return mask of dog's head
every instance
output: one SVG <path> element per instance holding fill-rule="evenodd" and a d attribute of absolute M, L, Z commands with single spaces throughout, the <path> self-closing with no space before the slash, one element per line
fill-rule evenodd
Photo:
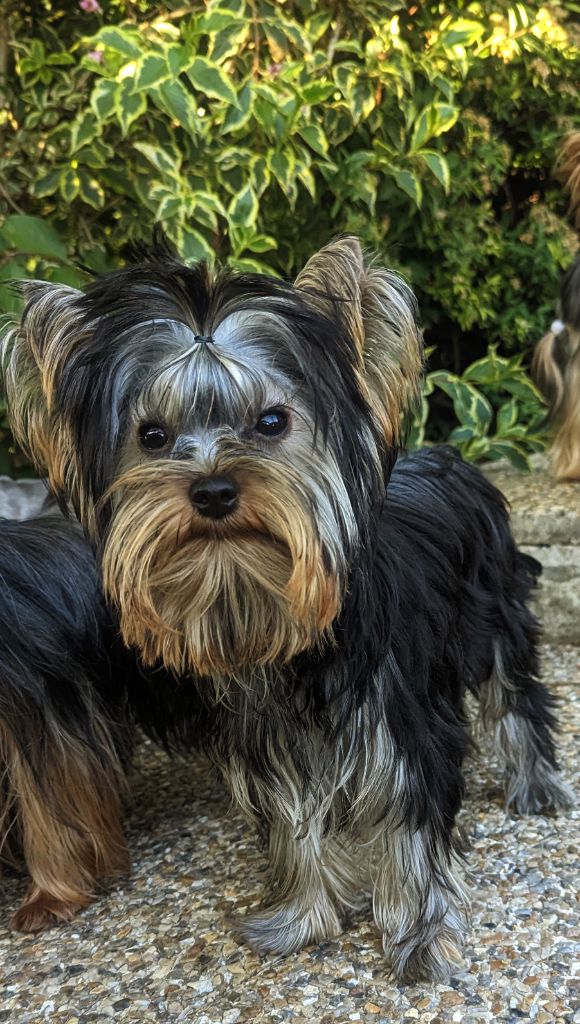
<path fill-rule="evenodd" d="M 235 674 L 241 667 L 284 661 L 331 636 L 357 553 L 373 534 L 398 441 L 401 417 L 417 388 L 421 367 L 421 345 L 413 294 L 395 273 L 365 265 L 357 239 L 345 238 L 317 252 L 291 286 L 265 276 L 185 266 L 165 247 L 138 265 L 103 276 L 83 291 L 36 282 L 25 285 L 27 304 L 20 325 L 9 333 L 4 344 L 4 365 L 13 429 L 19 442 L 48 474 L 52 489 L 72 504 L 101 556 L 105 591 L 118 610 L 124 641 L 139 648 L 146 664 L 160 660 L 176 673 Z"/>

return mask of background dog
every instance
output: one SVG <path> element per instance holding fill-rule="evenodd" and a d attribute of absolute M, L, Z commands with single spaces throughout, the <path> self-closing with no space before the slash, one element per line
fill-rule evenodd
<path fill-rule="evenodd" d="M 562 282 L 556 319 L 548 332 L 537 345 L 534 355 L 533 372 L 549 403 L 549 415 L 553 428 L 553 435 L 551 451 L 553 471 L 558 479 L 580 479 L 580 254 L 565 273 Z M 580 228 L 580 133 L 574 133 L 565 140 L 560 158 L 560 172 L 571 198 L 570 213 L 575 219 L 576 228 Z"/>

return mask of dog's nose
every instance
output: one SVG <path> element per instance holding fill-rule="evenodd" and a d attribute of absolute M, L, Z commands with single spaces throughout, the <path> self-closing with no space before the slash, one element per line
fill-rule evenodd
<path fill-rule="evenodd" d="M 225 475 L 205 478 L 194 483 L 190 489 L 190 498 L 194 507 L 202 516 L 215 519 L 221 518 L 234 510 L 238 504 L 239 488 L 233 479 Z"/>

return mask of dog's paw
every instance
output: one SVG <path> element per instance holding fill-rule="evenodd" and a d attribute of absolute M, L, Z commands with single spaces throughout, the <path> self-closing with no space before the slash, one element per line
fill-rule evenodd
<path fill-rule="evenodd" d="M 259 953 L 285 955 L 296 952 L 305 946 L 318 943 L 326 939 L 337 937 L 341 931 L 341 925 L 333 906 L 325 901 L 323 905 L 314 907 L 306 912 L 292 903 L 288 903 L 266 908 L 241 920 L 239 929 L 243 938 L 249 946 Z"/>
<path fill-rule="evenodd" d="M 63 901 L 46 892 L 34 889 L 19 909 L 15 911 L 11 918 L 10 925 L 13 930 L 24 932 L 40 932 L 51 928 L 61 923 L 70 921 L 82 908 L 84 904 Z"/>
<path fill-rule="evenodd" d="M 403 941 L 395 944 L 386 936 L 384 940 L 384 949 L 392 967 L 393 974 L 397 981 L 404 984 L 412 984 L 420 982 L 446 982 L 452 974 L 460 968 L 463 963 L 461 934 L 456 928 L 443 926 L 427 941 L 419 945 L 414 945 L 409 941 Z"/>
<path fill-rule="evenodd" d="M 506 809 L 516 814 L 528 815 L 533 814 L 555 814 L 573 809 L 576 802 L 574 792 L 562 779 L 559 772 L 545 760 L 537 759 L 533 772 L 526 774 L 514 773 L 508 780 L 506 791 Z"/>

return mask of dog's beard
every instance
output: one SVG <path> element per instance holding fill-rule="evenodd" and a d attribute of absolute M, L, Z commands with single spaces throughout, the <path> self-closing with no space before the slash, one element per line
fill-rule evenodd
<path fill-rule="evenodd" d="M 341 603 L 340 571 L 314 531 L 306 499 L 282 468 L 256 469 L 255 462 L 245 479 L 243 460 L 236 463 L 236 475 L 243 491 L 239 509 L 224 521 L 204 520 L 193 512 L 187 493 L 194 477 L 184 463 L 160 463 L 137 467 L 120 476 L 112 490 L 114 511 L 103 549 L 103 578 L 106 595 L 118 609 L 123 640 L 139 649 L 144 664 L 162 663 L 175 674 L 237 675 L 246 667 L 286 662 L 304 649 L 333 640 L 331 626 Z"/>

